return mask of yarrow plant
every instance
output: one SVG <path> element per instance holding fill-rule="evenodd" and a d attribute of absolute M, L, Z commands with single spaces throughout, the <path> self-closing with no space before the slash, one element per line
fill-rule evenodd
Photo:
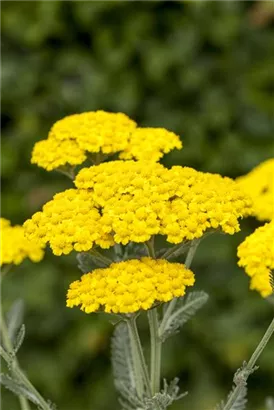
<path fill-rule="evenodd" d="M 112 360 L 115 385 L 118 391 L 121 408 L 125 410 L 164 410 L 176 400 L 183 399 L 185 393 L 180 393 L 177 378 L 169 382 L 162 378 L 161 365 L 163 343 L 180 329 L 207 301 L 208 295 L 202 291 L 188 291 L 195 284 L 195 274 L 190 268 L 200 241 L 208 234 L 218 231 L 232 235 L 240 230 L 239 219 L 255 214 L 260 220 L 272 219 L 269 176 L 274 164 L 272 159 L 257 169 L 265 175 L 265 180 L 253 170 L 250 175 L 260 180 L 260 188 L 254 193 L 249 175 L 235 180 L 215 174 L 205 173 L 188 167 L 174 166 L 169 170 L 157 162 L 166 153 L 173 149 L 183 147 L 179 137 L 172 132 L 161 128 L 142 128 L 124 114 L 98 111 L 72 115 L 61 120 L 53 125 L 46 140 L 36 143 L 32 155 L 32 162 L 48 170 L 61 171 L 73 179 L 74 187 L 57 194 L 24 224 L 25 241 L 29 244 L 18 263 L 27 255 L 35 261 L 42 258 L 44 248 L 48 243 L 56 256 L 76 251 L 80 269 L 85 274 L 70 284 L 67 294 L 67 307 L 79 307 L 86 315 L 101 311 L 117 318 L 112 344 Z M 273 221 L 257 230 L 240 245 L 238 251 L 239 263 L 251 278 L 251 287 L 267 297 L 273 293 L 272 272 L 274 267 L 273 246 Z M 1 379 L 4 385 L 25 400 L 21 405 L 23 410 L 28 409 L 28 400 L 47 410 L 54 406 L 43 399 L 19 368 L 18 362 L 11 362 L 17 351 L 6 335 L 3 341 L 2 355 L 12 370 L 10 375 Z M 247 379 L 254 370 L 257 359 L 274 331 L 274 319 L 250 360 L 235 373 L 233 390 L 226 400 L 215 408 L 219 410 L 243 410 L 246 404 Z M 138 331 L 138 318 L 141 313 L 147 315 L 151 346 L 149 367 L 146 361 Z M 186 256 L 184 264 L 172 261 L 184 252 Z M 16 263 L 11 256 L 3 258 L 4 264 Z M 14 242 L 13 252 L 17 252 L 18 242 Z M 166 248 L 161 248 L 162 239 L 166 240 Z M 4 246 L 11 247 L 9 240 L 4 241 Z"/>

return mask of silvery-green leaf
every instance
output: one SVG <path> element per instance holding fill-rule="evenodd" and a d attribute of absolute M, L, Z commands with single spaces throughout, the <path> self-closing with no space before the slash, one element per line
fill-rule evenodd
<path fill-rule="evenodd" d="M 247 399 L 247 387 L 243 385 L 236 400 L 228 410 L 244 410 L 246 409 Z M 227 403 L 230 397 L 233 393 L 236 387 L 234 385 L 231 391 L 228 396 L 226 401 L 222 401 L 219 405 L 216 406 L 214 410 L 224 410 Z"/>
<path fill-rule="evenodd" d="M 120 322 L 116 327 L 112 338 L 111 347 L 111 356 L 114 378 L 115 385 L 122 395 L 125 391 L 125 389 L 130 390 L 135 390 L 135 382 L 130 340 L 127 326 L 125 322 Z"/>
<path fill-rule="evenodd" d="M 160 326 L 160 337 L 163 341 L 170 336 L 174 334 L 192 317 L 193 317 L 197 310 L 201 308 L 208 300 L 208 296 L 205 292 L 201 291 L 196 291 L 194 292 L 188 293 L 188 295 L 178 300 L 176 309 L 173 313 L 168 319 L 163 329 L 162 330 Z"/>
<path fill-rule="evenodd" d="M 25 385 L 22 384 L 8 375 L 4 373 L 0 374 L 0 383 L 15 394 L 15 395 L 19 396 L 23 396 L 30 401 L 37 405 L 39 405 L 39 400 L 32 392 L 27 389 Z"/>
<path fill-rule="evenodd" d="M 2 346 L 0 346 L 0 356 L 5 360 L 8 365 L 10 365 L 11 360 L 12 360 L 10 356 Z"/>
<path fill-rule="evenodd" d="M 12 305 L 8 313 L 7 314 L 7 320 L 8 332 L 10 340 L 13 342 L 19 328 L 22 324 L 24 312 L 24 303 L 22 299 L 17 299 Z"/>
<path fill-rule="evenodd" d="M 90 272 L 95 269 L 98 268 L 106 267 L 106 265 L 98 258 L 94 256 L 87 252 L 80 252 L 82 253 L 78 253 L 76 257 L 78 262 L 78 267 L 83 273 L 87 273 Z"/>
<path fill-rule="evenodd" d="M 25 335 L 25 326 L 23 323 L 19 331 L 18 332 L 14 342 L 14 352 L 17 353 L 23 342 Z"/>

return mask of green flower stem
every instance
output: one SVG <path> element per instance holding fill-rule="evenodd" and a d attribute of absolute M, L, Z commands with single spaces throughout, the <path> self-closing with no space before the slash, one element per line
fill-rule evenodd
<path fill-rule="evenodd" d="M 256 363 L 258 359 L 271 337 L 274 331 L 274 317 L 260 342 L 252 355 L 248 363 L 243 368 L 240 373 L 237 377 L 238 382 L 234 382 L 236 386 L 229 398 L 223 410 L 229 410 L 233 408 L 233 406 L 237 399 L 242 389 L 246 384 L 246 382 L 249 376 L 253 371 Z"/>
<path fill-rule="evenodd" d="M 36 397 L 39 402 L 39 406 L 44 410 L 51 410 L 50 406 L 47 403 L 44 399 L 31 383 L 25 375 L 20 368 L 17 358 L 13 357 L 11 365 L 11 371 L 22 384 L 26 386 L 31 393 Z M 1 321 L 1 335 L 5 349 L 11 358 L 13 355 L 13 347 L 11 341 L 9 337 L 7 326 L 4 318 L 2 312 L 2 308 L 0 317 Z M 30 410 L 29 404 L 26 398 L 20 395 L 19 399 L 22 410 Z"/>
<path fill-rule="evenodd" d="M 181 244 L 176 245 L 173 247 L 167 250 L 161 257 L 163 259 L 167 259 L 167 260 L 171 258 L 172 257 L 177 256 L 175 255 L 182 253 L 180 252 L 188 246 L 184 243 L 179 243 Z"/>
<path fill-rule="evenodd" d="M 150 377 L 150 381 L 151 385 L 152 395 L 154 395 L 160 391 L 161 366 L 161 351 L 162 343 L 159 337 L 158 330 L 159 326 L 157 312 L 157 307 L 148 311 L 148 317 L 150 329 L 151 345 L 151 354 Z"/>
<path fill-rule="evenodd" d="M 161 324 L 159 328 L 159 335 L 163 334 L 165 328 L 169 318 L 171 315 L 175 307 L 177 302 L 177 298 L 173 298 L 169 303 L 162 320 Z M 196 239 L 194 240 L 193 240 L 189 249 L 187 255 L 185 262 L 185 264 L 186 268 L 190 268 L 193 259 L 200 241 L 200 239 Z"/>
<path fill-rule="evenodd" d="M 112 260 L 104 255 L 103 255 L 98 251 L 97 250 L 92 248 L 92 250 L 91 248 L 89 252 L 92 256 L 93 255 L 97 258 L 107 266 L 108 266 L 113 263 L 113 260 Z"/>
<path fill-rule="evenodd" d="M 152 258 L 156 259 L 156 257 L 154 247 L 154 237 L 152 236 L 150 240 L 146 242 L 145 243 L 146 248 L 149 256 Z"/>
<path fill-rule="evenodd" d="M 131 316 L 127 321 L 128 328 L 130 336 L 131 343 L 132 349 L 132 353 L 135 371 L 136 383 L 136 387 L 137 393 L 141 399 L 144 392 L 144 387 L 148 397 L 152 398 L 152 395 L 148 371 L 143 352 L 139 336 L 136 324 L 136 316 Z"/>

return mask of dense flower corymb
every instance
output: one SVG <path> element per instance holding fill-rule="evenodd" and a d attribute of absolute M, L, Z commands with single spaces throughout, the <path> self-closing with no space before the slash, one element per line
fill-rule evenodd
<path fill-rule="evenodd" d="M 105 155 L 120 153 L 121 159 L 129 159 L 157 161 L 166 153 L 175 148 L 182 148 L 182 144 L 179 137 L 174 133 L 162 128 L 138 128 L 136 123 L 123 113 L 112 113 L 101 111 L 87 112 L 68 116 L 56 122 L 51 129 L 47 139 L 36 143 L 33 150 L 31 162 L 49 171 L 67 165 L 75 166 L 84 162 L 88 157 L 94 161 L 91 155 L 95 153 L 101 153 Z"/>
<path fill-rule="evenodd" d="M 70 189 L 55 195 L 53 200 L 47 203 L 43 208 L 43 212 L 38 212 L 29 220 L 25 222 L 24 226 L 26 235 L 28 238 L 44 245 L 49 242 L 52 249 L 55 255 L 68 254 L 74 249 L 79 252 L 91 249 L 94 242 L 103 248 L 107 248 L 114 244 L 113 239 L 106 231 L 104 234 L 104 228 L 101 223 L 101 216 L 89 191 L 83 190 Z"/>
<path fill-rule="evenodd" d="M 24 235 L 24 231 L 23 227 L 18 225 L 12 226 L 8 220 L 1 218 L 1 252 L 0 265 L 7 264 L 13 264 L 18 265 L 26 258 L 30 258 L 34 262 L 38 262 L 44 257 L 44 252 L 38 244 L 32 241 L 27 240 Z"/>
<path fill-rule="evenodd" d="M 48 138 L 50 139 L 43 140 L 36 143 L 33 150 L 31 162 L 37 164 L 48 171 L 64 166 L 68 164 L 73 165 L 78 165 L 82 163 L 86 160 L 86 156 L 84 151 L 78 145 L 76 141 L 72 140 L 56 140 L 52 138 Z"/>
<path fill-rule="evenodd" d="M 132 313 L 141 310 L 146 310 L 152 307 L 155 302 L 167 302 L 176 297 L 184 296 L 186 286 L 192 286 L 195 280 L 193 272 L 185 267 L 183 264 L 171 263 L 161 259 L 155 260 L 147 257 L 140 260 L 130 260 L 111 264 L 108 268 L 102 269 L 97 269 L 90 273 L 83 275 L 81 280 L 76 281 L 71 284 L 67 294 L 67 307 L 79 306 L 84 312 L 89 313 L 101 310 L 110 313 Z"/>
<path fill-rule="evenodd" d="M 87 153 L 96 153 L 101 152 L 105 154 L 110 154 L 121 151 L 127 146 L 129 137 L 132 132 L 136 127 L 136 123 L 123 113 L 112 113 L 101 111 L 87 112 L 68 116 L 58 121 L 52 126 L 47 139 L 36 143 L 33 150 L 31 162 L 36 164 L 48 170 L 56 169 L 61 165 L 69 164 L 74 166 L 80 164 L 85 161 Z"/>
<path fill-rule="evenodd" d="M 259 291 L 263 297 L 269 296 L 273 291 L 271 284 L 271 271 L 274 271 L 274 221 L 272 221 L 258 228 L 241 243 L 238 248 L 238 254 L 239 260 L 238 265 L 244 268 L 246 272 L 251 278 L 250 288 Z"/>
<path fill-rule="evenodd" d="M 79 252 L 91 249 L 94 243 L 104 248 L 108 248 L 115 243 L 127 244 L 131 242 L 144 242 L 148 240 L 155 234 L 165 235 L 170 243 L 178 244 L 183 241 L 201 237 L 208 228 L 219 229 L 226 233 L 233 234 L 239 230 L 239 218 L 248 215 L 250 210 L 250 201 L 233 180 L 213 174 L 198 172 L 191 168 L 175 166 L 170 171 L 160 164 L 148 162 L 120 161 L 114 161 L 83 169 L 77 176 L 75 182 L 77 189 L 68 190 L 55 196 L 53 200 L 44 206 L 43 211 L 36 214 L 30 220 L 25 223 L 26 233 L 30 239 L 35 239 L 44 244 L 48 242 L 56 255 L 70 252 L 73 248 Z"/>
<path fill-rule="evenodd" d="M 237 181 L 239 185 L 246 193 L 250 195 L 253 201 L 253 208 L 252 215 L 262 221 L 267 220 L 272 220 L 274 217 L 274 159 L 269 159 L 256 167 L 250 172 L 246 175 L 238 178 Z"/>
<path fill-rule="evenodd" d="M 119 156 L 122 159 L 131 159 L 153 161 L 159 161 L 162 156 L 166 153 L 170 152 L 173 148 L 182 149 L 182 143 L 179 137 L 174 133 L 167 130 L 163 128 L 142 128 L 140 127 L 133 131 L 130 137 L 128 145 Z"/>

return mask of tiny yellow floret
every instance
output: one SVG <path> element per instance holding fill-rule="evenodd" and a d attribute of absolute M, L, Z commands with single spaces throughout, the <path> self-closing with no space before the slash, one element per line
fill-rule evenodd
<path fill-rule="evenodd" d="M 1 251 L 0 266 L 7 264 L 13 264 L 17 265 L 21 264 L 24 259 L 28 258 L 35 262 L 39 262 L 43 258 L 44 254 L 42 247 L 35 242 L 29 240 L 25 238 L 24 233 L 24 228 L 18 225 L 12 226 L 8 220 L 1 218 Z"/>
<path fill-rule="evenodd" d="M 157 302 L 167 302 L 176 297 L 184 296 L 185 292 L 186 286 L 193 286 L 195 281 L 194 274 L 182 264 L 174 263 L 159 259 L 155 260 L 148 257 L 145 257 L 140 260 L 135 259 L 111 264 L 108 268 L 95 270 L 82 276 L 80 280 L 76 281 L 71 284 L 67 293 L 67 307 L 79 306 L 85 313 L 90 313 L 102 310 L 108 313 L 122 313 L 126 314 L 149 309 Z"/>
<path fill-rule="evenodd" d="M 270 159 L 265 161 L 256 167 L 250 172 L 246 175 L 240 177 L 236 180 L 240 187 L 248 194 L 249 194 L 253 201 L 253 206 L 252 215 L 258 219 L 262 221 L 266 221 L 274 219 L 274 159 Z"/>
<path fill-rule="evenodd" d="M 259 291 L 263 297 L 266 297 L 273 293 L 273 289 L 271 285 L 271 276 L 274 270 L 274 221 L 272 221 L 258 228 L 241 243 L 238 248 L 238 256 L 239 258 L 238 265 L 244 268 L 246 272 L 251 278 L 250 288 Z"/>

